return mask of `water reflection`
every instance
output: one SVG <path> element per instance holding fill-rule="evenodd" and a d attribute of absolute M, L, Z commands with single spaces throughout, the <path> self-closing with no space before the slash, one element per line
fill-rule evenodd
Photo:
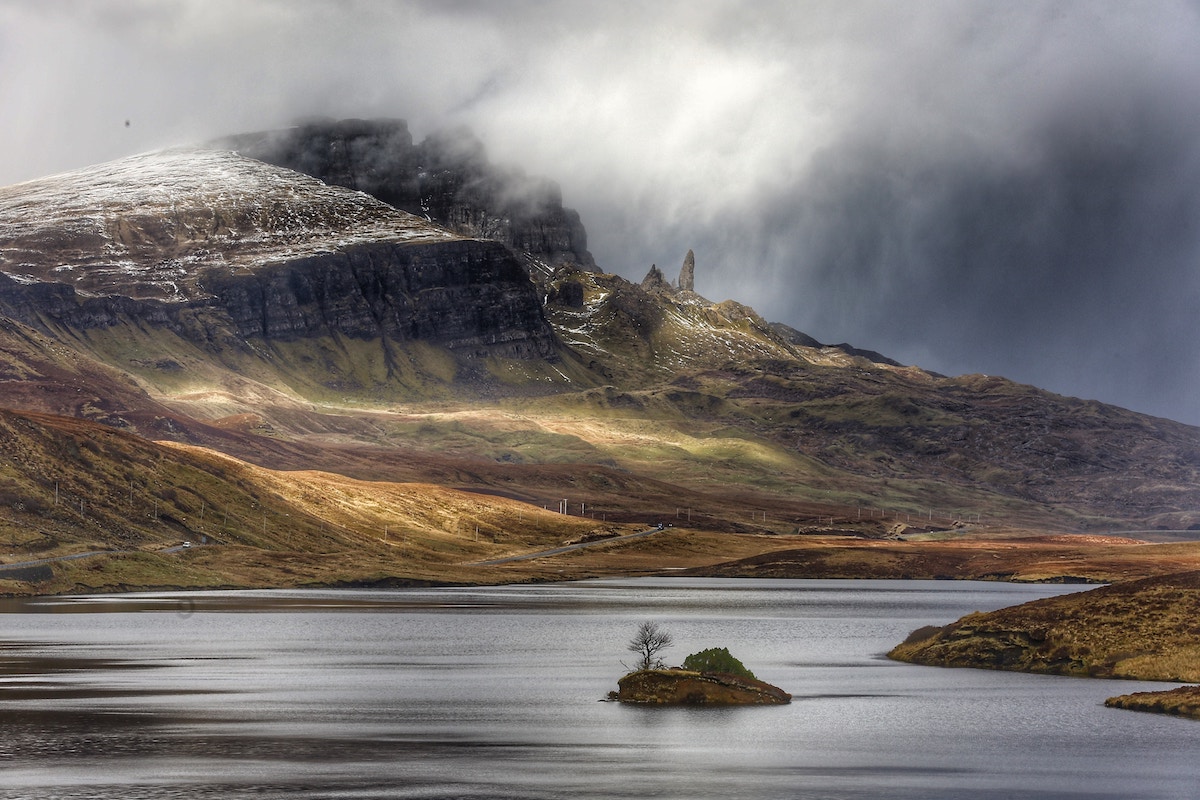
<path fill-rule="evenodd" d="M 1200 724 L 1102 708 L 1104 696 L 1139 688 L 1134 684 L 915 667 L 887 661 L 881 654 L 915 627 L 1078 588 L 936 582 L 734 581 L 676 579 L 584 582 L 551 586 L 326 592 L 225 592 L 42 599 L 7 603 L 0 617 L 1 798 L 324 797 L 399 798 L 725 798 L 1192 797 L 1200 772 L 1194 758 Z M 681 657 L 708 646 L 727 646 L 762 677 L 796 695 L 790 707 L 657 710 L 598 702 L 615 684 L 628 635 L 645 618 L 671 629 Z"/>

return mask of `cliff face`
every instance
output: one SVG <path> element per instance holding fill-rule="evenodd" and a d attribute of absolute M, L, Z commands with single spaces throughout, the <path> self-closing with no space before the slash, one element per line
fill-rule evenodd
<path fill-rule="evenodd" d="M 386 337 L 400 341 L 421 340 L 471 354 L 519 358 L 547 358 L 554 354 L 552 336 L 523 270 L 511 253 L 496 243 L 460 240 L 431 247 L 384 244 L 367 245 L 262 269 L 252 277 L 211 275 L 203 284 L 214 296 L 214 306 L 228 316 L 238 336 L 285 340 L 338 334 L 363 339 Z"/>
<path fill-rule="evenodd" d="M 434 248 L 375 245 L 278 264 L 249 275 L 211 275 L 199 283 L 212 296 L 185 303 L 111 295 L 82 295 L 72 286 L 56 283 L 23 283 L 0 273 L 0 314 L 42 330 L 49 324 L 84 331 L 135 322 L 186 334 L 191 319 L 203 313 L 209 328 L 239 337 L 281 341 L 335 335 L 364 339 L 388 337 L 401 341 L 420 340 L 472 354 L 527 359 L 553 356 L 553 339 L 518 261 L 500 245 L 465 240 Z"/>
<path fill-rule="evenodd" d="M 250 157 L 319 178 L 327 183 L 365 192 L 397 208 L 431 220 L 465 236 L 496 240 L 549 265 L 572 263 L 587 269 L 596 266 L 587 248 L 586 233 L 576 211 L 563 207 L 560 188 L 552 182 L 530 178 L 518 172 L 503 170 L 489 163 L 481 143 L 465 130 L 440 132 L 415 145 L 404 120 L 333 120 L 310 123 L 286 130 L 239 135 L 220 143 Z"/>
<path fill-rule="evenodd" d="M 387 350 L 416 341 L 447 348 L 460 362 L 483 358 L 556 359 L 555 341 L 532 282 L 515 255 L 500 243 L 463 238 L 367 196 L 226 152 L 177 150 L 143 155 L 40 181 L 0 189 L 0 314 L 46 333 L 108 329 L 169 332 L 208 352 L 325 338 L 383 341 Z"/>

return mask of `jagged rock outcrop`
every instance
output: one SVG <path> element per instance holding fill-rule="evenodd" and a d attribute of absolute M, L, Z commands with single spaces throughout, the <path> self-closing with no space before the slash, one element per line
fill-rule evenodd
<path fill-rule="evenodd" d="M 678 279 L 678 287 L 680 291 L 684 291 L 695 292 L 694 278 L 695 266 L 695 259 L 693 251 L 689 249 L 684 259 Z"/>
<path fill-rule="evenodd" d="M 398 208 L 424 217 L 466 236 L 496 240 L 549 265 L 572 263 L 591 270 L 596 264 L 587 247 L 586 232 L 576 211 L 562 206 L 561 189 L 554 183 L 490 165 L 481 142 L 464 129 L 437 132 L 416 145 L 403 119 L 313 121 L 285 130 L 245 134 L 225 139 L 219 143 L 247 156 L 313 176 L 332 184 L 364 192 Z"/>
<path fill-rule="evenodd" d="M 673 288 L 668 281 L 663 273 L 657 266 L 652 264 L 650 269 L 640 285 L 643 290 L 653 292 L 672 292 Z"/>
<path fill-rule="evenodd" d="M 579 281 L 567 279 L 551 285 L 546 297 L 547 304 L 556 304 L 568 308 L 578 310 L 583 309 L 585 305 L 585 289 Z"/>
<path fill-rule="evenodd" d="M 790 703 L 792 695 L 770 684 L 749 678 L 721 673 L 710 673 L 679 669 L 648 669 L 627 674 L 618 681 L 619 690 L 615 696 L 620 702 L 656 705 L 778 705 Z"/>

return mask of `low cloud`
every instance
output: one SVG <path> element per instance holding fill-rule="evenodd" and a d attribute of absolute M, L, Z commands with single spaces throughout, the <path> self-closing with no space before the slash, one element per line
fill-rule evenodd
<path fill-rule="evenodd" d="M 653 262 L 672 275 L 689 247 L 697 254 L 697 290 L 714 299 L 734 297 L 825 341 L 846 341 L 942 372 L 989 372 L 1200 424 L 1200 344 L 1195 319 L 1200 290 L 1200 104 L 1193 87 L 1199 70 L 1200 13 L 1195 3 L 1045 2 L 667 2 L 663 3 L 303 2 L 229 0 L 26 3 L 0 0 L 0 106 L 12 123 L 1 132 L 0 182 L 7 183 L 167 144 L 283 125 L 302 116 L 404 116 L 417 135 L 465 123 L 484 141 L 492 158 L 556 180 L 589 229 L 589 246 L 602 267 L 639 280 Z"/>

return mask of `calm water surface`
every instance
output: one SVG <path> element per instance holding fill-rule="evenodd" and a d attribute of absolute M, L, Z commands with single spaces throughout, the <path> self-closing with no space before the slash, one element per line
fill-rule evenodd
<path fill-rule="evenodd" d="M 7 604 L 0 614 L 0 799 L 91 798 L 994 798 L 1200 798 L 1200 723 L 1103 708 L 1104 697 L 1163 685 L 917 667 L 888 661 L 882 654 L 916 627 L 1071 590 L 1066 588 L 947 582 L 640 579 L 513 587 L 386 591 L 226 592 L 45 599 Z M 668 661 L 711 646 L 726 646 L 761 677 L 796 695 L 789 707 L 717 709 L 641 708 L 602 701 L 632 656 L 624 646 L 641 620 L 658 621 L 676 637 Z"/>

